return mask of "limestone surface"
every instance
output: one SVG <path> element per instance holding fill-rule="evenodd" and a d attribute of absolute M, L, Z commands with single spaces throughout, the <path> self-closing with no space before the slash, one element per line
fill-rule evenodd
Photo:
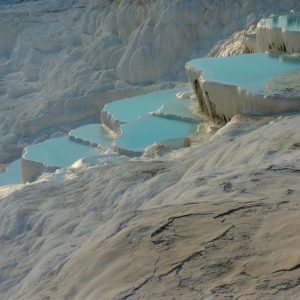
<path fill-rule="evenodd" d="M 297 299 L 299 295 L 300 258 L 299 253 L 299 184 L 300 176 L 298 116 L 275 118 L 252 118 L 240 116 L 235 118 L 215 134 L 207 134 L 207 141 L 179 151 L 159 160 L 134 160 L 111 166 L 99 166 L 84 170 L 80 169 L 68 180 L 57 182 L 44 181 L 24 186 L 5 187 L 0 189 L 0 259 L 1 265 L 0 298 L 5 299 L 166 299 L 223 299 L 227 298 L 256 299 Z"/>
<path fill-rule="evenodd" d="M 300 67 L 300 59 L 297 57 L 285 55 L 263 53 L 255 53 L 229 57 L 205 58 L 195 59 L 187 62 L 186 69 L 189 79 L 199 102 L 199 108 L 213 119 L 229 121 L 235 114 L 268 115 L 300 111 L 299 91 L 299 79 L 298 75 Z"/>

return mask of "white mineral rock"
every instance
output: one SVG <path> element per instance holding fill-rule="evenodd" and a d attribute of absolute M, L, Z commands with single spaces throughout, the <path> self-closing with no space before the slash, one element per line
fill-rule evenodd
<path fill-rule="evenodd" d="M 0 18 L 0 120 L 0 163 L 6 162 L 20 155 L 20 149 L 26 143 L 45 138 L 54 132 L 64 133 L 73 125 L 98 120 L 98 113 L 105 103 L 115 99 L 127 97 L 145 92 L 145 87 L 136 85 L 152 84 L 149 91 L 162 88 L 159 82 L 174 80 L 185 80 L 184 65 L 187 60 L 204 54 L 219 40 L 227 37 L 235 31 L 251 24 L 265 15 L 300 6 L 297 1 L 284 0 L 279 3 L 275 0 L 262 1 L 258 3 L 254 0 L 241 1 L 231 0 L 218 1 L 179 0 L 169 1 L 165 0 L 128 2 L 124 0 L 120 1 L 72 0 L 14 1 L 1 1 Z M 7 145 L 4 138 L 11 133 L 18 135 L 18 144 Z"/>

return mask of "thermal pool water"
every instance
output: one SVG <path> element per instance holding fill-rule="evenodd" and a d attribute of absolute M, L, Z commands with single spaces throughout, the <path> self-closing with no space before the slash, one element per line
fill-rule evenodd
<path fill-rule="evenodd" d="M 24 181 L 36 178 L 41 175 L 41 172 L 48 172 L 48 167 L 66 168 L 72 165 L 81 159 L 84 163 L 91 164 L 99 163 L 108 164 L 120 163 L 125 160 L 118 154 L 126 154 L 130 156 L 138 155 L 142 155 L 145 149 L 153 144 L 158 144 L 162 143 L 167 144 L 170 149 L 179 148 L 188 144 L 186 138 L 197 132 L 199 120 L 193 111 L 196 110 L 195 105 L 191 99 L 177 99 L 175 95 L 184 89 L 165 90 L 117 101 L 107 104 L 104 108 L 105 113 L 113 119 L 118 121 L 119 127 L 114 134 L 105 127 L 111 127 L 110 124 L 90 124 L 76 128 L 70 131 L 68 136 L 50 139 L 38 144 L 31 145 L 26 147 L 22 157 L 24 164 L 17 163 L 10 166 L 7 171 L 1 174 L 0 180 L 0 184 L 20 183 L 22 180 L 21 176 L 14 176 L 15 172 L 20 175 L 24 170 L 20 169 L 28 168 L 22 173 L 29 174 Z M 158 116 L 153 115 L 153 112 L 157 112 Z"/>

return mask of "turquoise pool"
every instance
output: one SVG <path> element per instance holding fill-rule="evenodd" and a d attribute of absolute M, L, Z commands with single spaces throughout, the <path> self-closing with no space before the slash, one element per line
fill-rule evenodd
<path fill-rule="evenodd" d="M 21 168 L 21 160 L 16 160 L 16 161 L 9 165 L 6 170 L 5 172 L 1 172 L 0 175 L 0 185 L 7 185 L 18 184 L 22 183 Z"/>
<path fill-rule="evenodd" d="M 24 151 L 23 158 L 32 161 L 55 167 L 68 167 L 78 160 L 83 159 L 88 165 L 103 164 L 112 164 L 121 163 L 127 160 L 127 158 L 116 153 L 101 154 L 101 151 L 91 146 L 100 145 L 107 150 L 112 144 L 116 144 L 117 149 L 125 150 L 121 153 L 141 155 L 147 147 L 156 143 L 166 143 L 172 148 L 177 148 L 184 145 L 185 138 L 195 133 L 198 127 L 198 120 L 195 119 L 191 108 L 195 103 L 189 99 L 177 99 L 176 94 L 184 89 L 172 89 L 117 101 L 109 104 L 110 113 L 113 113 L 115 118 L 121 119 L 124 123 L 121 126 L 121 135 L 116 139 L 109 135 L 105 128 L 98 124 L 91 124 L 79 127 L 70 131 L 69 136 L 50 139 L 38 144 L 27 146 Z M 21 172 L 21 161 L 19 160 L 8 167 L 5 173 L 0 173 L 0 184 L 22 183 Z M 154 112 L 158 113 L 159 116 L 149 114 Z"/>
<path fill-rule="evenodd" d="M 87 142 L 91 144 L 94 144 L 102 146 L 104 148 L 108 148 L 112 145 L 113 139 L 103 127 L 99 124 L 90 124 L 88 125 L 82 126 L 77 128 L 70 131 L 69 136 L 78 139 L 82 140 L 83 142 Z"/>
<path fill-rule="evenodd" d="M 209 81 L 230 85 L 234 85 L 254 92 L 269 93 L 265 86 L 266 82 L 272 78 L 294 71 L 300 70 L 300 59 L 291 56 L 283 55 L 260 53 L 255 53 L 253 54 L 247 54 L 229 57 L 210 57 L 191 60 L 187 64 L 187 69 L 190 67 L 198 69 L 203 72 L 204 78 Z"/>
<path fill-rule="evenodd" d="M 103 110 L 107 111 L 116 120 L 123 122 L 127 122 L 132 121 L 136 119 L 143 115 L 156 110 L 160 108 L 164 104 L 170 101 L 176 100 L 176 94 L 181 91 L 185 89 L 181 88 L 179 89 L 175 89 L 165 90 L 129 98 L 124 99 L 112 102 L 105 105 Z"/>
<path fill-rule="evenodd" d="M 126 123 L 121 126 L 122 133 L 120 137 L 116 140 L 116 144 L 118 148 L 131 152 L 136 153 L 142 154 L 146 148 L 153 144 L 171 140 L 182 139 L 196 133 L 198 126 L 197 124 L 190 122 L 186 122 L 178 120 L 158 117 L 156 116 L 146 115 L 141 118 L 132 122 Z"/>
<path fill-rule="evenodd" d="M 47 140 L 44 142 L 26 147 L 23 157 L 28 160 L 39 162 L 50 166 L 63 167 L 69 166 L 79 159 L 84 158 L 91 156 L 99 155 L 99 153 L 96 149 L 89 146 L 76 143 L 72 142 L 66 137 L 60 137 Z"/>

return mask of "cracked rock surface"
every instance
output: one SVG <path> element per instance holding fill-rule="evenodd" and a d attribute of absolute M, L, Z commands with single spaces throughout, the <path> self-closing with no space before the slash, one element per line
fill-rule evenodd
<path fill-rule="evenodd" d="M 299 147 L 300 135 L 298 129 L 300 116 L 294 116 L 261 119 L 257 118 L 247 125 L 245 122 L 230 124 L 200 144 L 193 144 L 191 148 L 183 149 L 158 160 L 134 160 L 113 166 L 101 166 L 77 170 L 71 179 L 60 182 L 43 181 L 28 185 L 0 189 L 0 299 L 232 299 L 297 299 L 300 294 L 300 240 L 299 236 L 300 216 L 300 172 Z"/>

